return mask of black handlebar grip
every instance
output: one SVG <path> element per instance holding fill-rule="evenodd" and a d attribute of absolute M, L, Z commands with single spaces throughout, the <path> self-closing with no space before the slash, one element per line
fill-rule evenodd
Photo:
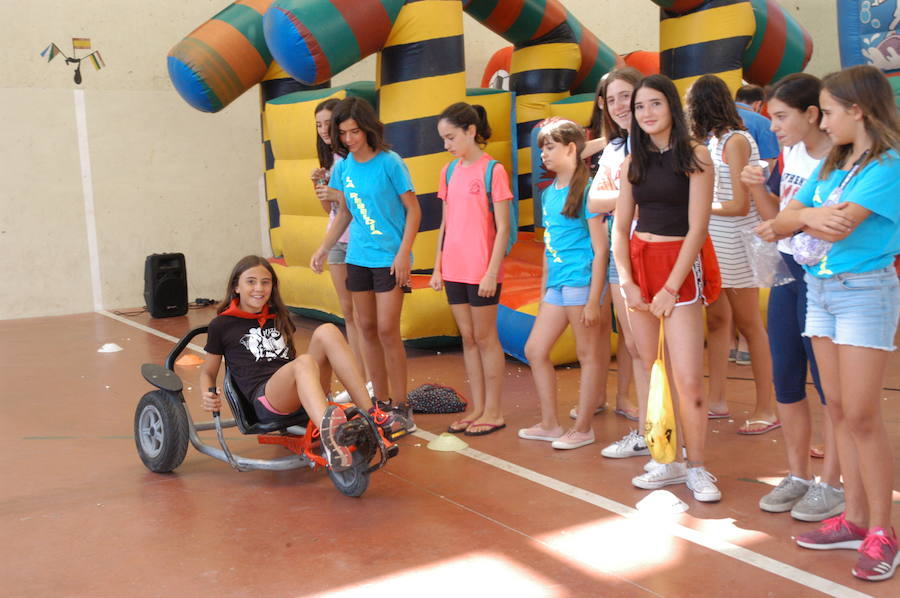
<path fill-rule="evenodd" d="M 211 387 L 208 387 L 208 391 L 213 394 L 217 394 L 216 390 L 217 390 L 215 386 Z M 220 417 L 220 411 L 216 410 L 212 412 L 213 417 L 216 418 Z"/>

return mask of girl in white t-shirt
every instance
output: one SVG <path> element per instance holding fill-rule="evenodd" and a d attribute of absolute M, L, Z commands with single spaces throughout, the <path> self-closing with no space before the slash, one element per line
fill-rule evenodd
<path fill-rule="evenodd" d="M 769 341 L 773 362 L 773 376 L 779 420 L 782 424 L 789 471 L 778 486 L 759 500 L 760 509 L 770 512 L 790 511 L 795 518 L 807 521 L 819 521 L 840 513 L 844 505 L 843 493 L 840 489 L 840 468 L 830 418 L 825 419 L 825 459 L 821 477 L 818 484 L 811 472 L 810 451 L 812 421 L 809 404 L 805 400 L 808 368 L 821 402 L 825 401 L 810 340 L 802 335 L 806 318 L 807 291 L 802 268 L 793 258 L 790 239 L 780 239 L 777 246 L 795 281 L 772 288 L 768 302 Z M 755 230 L 763 239 L 772 242 L 777 238 L 771 226 L 775 215 L 789 203 L 833 146 L 828 135 L 820 129 L 821 115 L 819 104 L 821 81 L 812 75 L 800 73 L 787 76 L 774 86 L 767 106 L 772 122 L 772 128 L 782 145 L 780 193 L 778 197 L 766 190 L 762 168 L 751 164 L 742 171 L 741 180 L 748 186 L 764 220 Z"/>
<path fill-rule="evenodd" d="M 603 81 L 600 94 L 603 105 L 604 135 L 610 141 L 603 151 L 589 194 L 589 210 L 598 213 L 608 213 L 611 232 L 615 205 L 620 185 L 620 169 L 628 153 L 628 133 L 632 122 L 631 99 L 634 88 L 643 77 L 635 68 L 627 67 L 611 71 Z M 638 427 L 629 431 L 623 438 L 605 447 L 600 453 L 607 458 L 622 458 L 649 455 L 642 433 L 645 421 L 649 379 L 640 360 L 626 313 L 625 300 L 621 293 L 615 260 L 610 259 L 607 273 L 616 317 L 618 339 L 616 360 L 618 372 L 616 404 L 615 412 L 630 420 L 638 420 Z M 628 402 L 628 392 L 633 378 L 635 387 L 638 407 L 637 412 Z"/>

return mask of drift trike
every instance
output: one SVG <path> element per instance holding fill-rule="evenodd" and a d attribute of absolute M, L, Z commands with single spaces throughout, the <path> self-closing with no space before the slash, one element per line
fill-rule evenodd
<path fill-rule="evenodd" d="M 157 389 L 145 394 L 137 405 L 134 422 L 135 442 L 140 458 L 148 469 L 156 473 L 170 472 L 177 468 L 184 459 L 189 441 L 199 452 L 228 463 L 237 471 L 260 470 L 287 470 L 304 467 L 325 469 L 337 489 L 347 496 L 360 497 L 368 486 L 370 474 L 384 466 L 387 461 L 398 453 L 399 448 L 371 415 L 351 404 L 341 404 L 349 421 L 341 430 L 338 441 L 353 452 L 352 467 L 343 471 L 335 471 L 328 467 L 320 446 L 319 431 L 309 420 L 305 413 L 274 423 L 260 423 L 250 403 L 235 384 L 226 366 L 222 391 L 235 418 L 222 420 L 218 412 L 214 412 L 212 421 L 194 423 L 184 399 L 182 381 L 174 371 L 175 361 L 195 336 L 207 333 L 207 326 L 190 330 L 170 352 L 163 367 L 157 364 L 144 364 L 141 368 L 142 376 Z M 243 435 L 257 434 L 259 444 L 281 444 L 293 454 L 271 459 L 258 459 L 242 457 L 231 453 L 222 430 L 236 426 Z M 203 442 L 198 431 L 216 430 L 218 447 Z"/>

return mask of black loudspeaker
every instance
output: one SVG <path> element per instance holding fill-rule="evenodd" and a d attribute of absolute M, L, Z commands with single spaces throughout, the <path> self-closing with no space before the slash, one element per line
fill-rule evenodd
<path fill-rule="evenodd" d="M 161 318 L 186 315 L 188 308 L 188 298 L 185 261 L 183 253 L 169 253 L 165 254 L 153 254 L 146 257 L 145 264 L 145 278 L 144 297 L 146 306 L 152 317 Z"/>

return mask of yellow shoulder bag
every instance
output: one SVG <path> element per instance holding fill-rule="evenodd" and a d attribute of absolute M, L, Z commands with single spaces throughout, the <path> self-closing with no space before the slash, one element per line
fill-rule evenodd
<path fill-rule="evenodd" d="M 645 428 L 645 439 L 651 455 L 654 460 L 660 463 L 669 463 L 675 460 L 677 453 L 676 421 L 665 364 L 664 324 L 661 318 L 660 324 L 658 351 L 657 358 L 652 367 L 649 388 L 647 414 Z"/>

